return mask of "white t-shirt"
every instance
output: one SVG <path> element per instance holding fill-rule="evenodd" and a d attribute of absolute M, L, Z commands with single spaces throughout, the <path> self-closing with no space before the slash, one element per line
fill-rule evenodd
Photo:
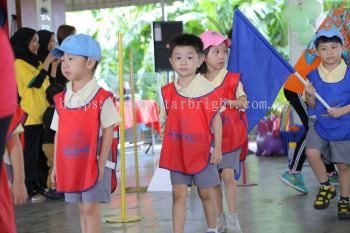
<path fill-rule="evenodd" d="M 75 93 L 72 89 L 72 82 L 67 83 L 67 88 L 64 99 L 65 99 L 64 103 L 65 107 L 74 108 L 81 107 L 87 104 L 93 99 L 100 87 L 97 83 L 96 79 L 93 78 L 81 89 Z M 112 126 L 116 126 L 121 122 L 121 118 L 119 113 L 117 109 L 112 100 L 112 99 L 108 98 L 103 104 L 101 111 L 100 122 L 102 129 Z M 59 116 L 56 110 L 52 120 L 51 126 L 51 130 L 58 131 L 58 126 Z"/>

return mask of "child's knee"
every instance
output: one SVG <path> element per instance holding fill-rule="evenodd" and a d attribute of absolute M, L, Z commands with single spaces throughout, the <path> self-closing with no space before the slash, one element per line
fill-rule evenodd
<path fill-rule="evenodd" d="M 98 213 L 98 204 L 96 203 L 91 203 L 85 204 L 85 203 L 81 205 L 80 210 L 80 214 L 86 216 L 93 215 L 97 213 Z"/>
<path fill-rule="evenodd" d="M 306 151 L 306 155 L 308 159 L 313 159 L 319 157 L 320 157 L 320 152 L 318 150 L 314 149 L 307 149 Z"/>
<path fill-rule="evenodd" d="M 234 170 L 232 169 L 224 169 L 221 175 L 222 175 L 222 178 L 225 185 L 229 184 L 234 183 Z"/>
<path fill-rule="evenodd" d="M 212 191 L 214 191 L 209 188 L 200 188 L 202 189 L 198 189 L 198 192 L 200 197 L 202 201 L 206 201 L 210 200 L 213 194 Z"/>
<path fill-rule="evenodd" d="M 349 172 L 350 170 L 350 166 L 345 164 L 339 163 L 338 162 L 337 167 L 340 173 L 342 173 Z"/>
<path fill-rule="evenodd" d="M 173 198 L 173 202 L 185 202 L 187 197 L 187 188 L 185 192 L 183 189 L 179 188 L 173 188 L 172 194 Z"/>

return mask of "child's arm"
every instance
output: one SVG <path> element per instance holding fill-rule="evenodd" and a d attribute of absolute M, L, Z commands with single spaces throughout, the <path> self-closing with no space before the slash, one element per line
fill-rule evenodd
<path fill-rule="evenodd" d="M 54 142 L 54 155 L 52 168 L 51 179 L 53 187 L 54 188 L 55 188 L 56 180 L 56 154 L 57 148 L 58 130 L 58 126 L 59 116 L 57 110 L 55 110 L 54 115 L 53 115 L 51 123 L 50 128 L 55 131 Z"/>
<path fill-rule="evenodd" d="M 101 147 L 98 164 L 99 164 L 99 177 L 98 181 L 102 181 L 105 167 L 106 162 L 108 158 L 108 156 L 112 146 L 113 132 L 114 125 L 112 125 L 102 130 L 102 140 Z"/>
<path fill-rule="evenodd" d="M 248 107 L 248 101 L 246 96 L 240 96 L 238 99 L 234 100 L 227 100 L 226 105 L 227 106 L 230 108 L 245 109 Z"/>
<path fill-rule="evenodd" d="M 214 136 L 214 149 L 211 155 L 211 158 L 210 163 L 217 164 L 221 162 L 222 156 L 222 150 L 221 152 L 222 144 L 222 122 L 220 114 L 216 114 L 213 120 L 213 127 L 212 125 Z"/>
<path fill-rule="evenodd" d="M 243 85 L 241 81 L 239 81 L 236 91 L 235 96 L 236 96 L 236 100 L 227 100 L 226 105 L 227 106 L 231 108 L 243 109 L 247 109 L 248 107 L 248 102 L 246 94 L 244 90 L 244 89 Z"/>
<path fill-rule="evenodd" d="M 350 112 L 350 104 L 347 105 L 342 107 L 331 107 L 328 111 L 329 116 L 336 118 L 340 117 Z"/>
<path fill-rule="evenodd" d="M 53 166 L 51 176 L 51 181 L 53 186 L 55 187 L 56 181 L 56 155 L 57 139 L 58 131 L 56 131 L 54 138 L 54 153 Z"/>
<path fill-rule="evenodd" d="M 22 147 L 19 137 L 18 133 L 14 133 L 11 137 L 6 145 L 9 153 L 9 157 L 11 162 L 13 175 L 13 182 L 11 187 L 11 191 L 13 198 L 14 205 L 21 205 L 25 203 L 25 202 L 28 198 L 28 196 L 25 184 L 25 180 L 24 167 Z"/>

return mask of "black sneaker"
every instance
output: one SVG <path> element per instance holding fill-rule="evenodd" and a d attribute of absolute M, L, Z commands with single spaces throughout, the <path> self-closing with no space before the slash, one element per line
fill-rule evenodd
<path fill-rule="evenodd" d="M 336 196 L 336 192 L 335 188 L 333 184 L 332 184 L 328 186 L 324 185 L 321 185 L 321 186 L 314 202 L 314 208 L 317 209 L 326 209 L 330 204 L 330 200 L 334 198 Z"/>
<path fill-rule="evenodd" d="M 51 200 L 62 200 L 66 197 L 64 197 L 64 193 L 60 193 L 56 192 L 56 189 L 51 189 L 46 193 L 46 197 Z"/>
<path fill-rule="evenodd" d="M 344 200 L 340 200 L 338 203 L 338 218 L 339 220 L 343 220 L 350 219 L 350 205 L 348 201 Z"/>

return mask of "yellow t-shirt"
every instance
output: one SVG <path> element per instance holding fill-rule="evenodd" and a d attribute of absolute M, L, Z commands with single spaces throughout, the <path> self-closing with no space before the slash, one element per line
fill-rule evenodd
<path fill-rule="evenodd" d="M 40 88 L 29 88 L 28 85 L 32 80 L 35 77 L 39 74 L 41 67 L 36 68 L 23 60 L 17 58 L 15 61 L 16 79 L 18 90 L 19 95 L 21 98 L 20 106 L 28 115 L 25 125 L 37 125 L 43 123 L 43 115 L 49 104 L 46 98 L 46 94 L 45 92 L 47 88 L 50 84 L 48 78 L 45 78 L 44 82 Z"/>
<path fill-rule="evenodd" d="M 64 99 L 65 99 L 64 104 L 66 107 L 73 108 L 81 107 L 87 104 L 93 99 L 100 87 L 97 83 L 96 79 L 92 78 L 83 88 L 76 92 L 72 91 L 72 82 L 67 83 L 67 88 Z M 102 105 L 100 121 L 101 127 L 103 129 L 113 125 L 117 125 L 121 122 L 121 118 L 119 113 L 117 109 L 112 100 L 109 97 Z M 51 128 L 52 130 L 57 131 L 58 127 L 59 116 L 56 110 L 52 119 Z"/>
<path fill-rule="evenodd" d="M 185 97 L 194 98 L 202 96 L 207 94 L 211 92 L 215 89 L 212 83 L 206 79 L 203 75 L 199 74 L 198 73 L 186 88 L 181 87 L 178 82 L 179 82 L 179 79 L 177 78 L 174 79 L 174 85 L 176 89 L 179 94 Z M 166 113 L 164 104 L 165 103 L 161 104 L 161 116 L 165 118 L 166 117 Z M 226 109 L 225 106 L 222 106 L 219 111 L 220 113 L 224 111 Z"/>
<path fill-rule="evenodd" d="M 347 66 L 343 59 L 341 59 L 341 61 L 339 65 L 333 70 L 332 71 L 328 71 L 323 65 L 321 62 L 318 68 L 317 68 L 321 79 L 325 82 L 328 83 L 335 83 L 340 81 L 344 79 L 346 73 L 347 67 Z M 302 99 L 305 100 L 306 100 L 305 92 L 303 92 Z"/>
<path fill-rule="evenodd" d="M 224 67 L 218 74 L 211 82 L 215 88 L 216 88 L 221 85 L 225 78 L 228 72 Z M 240 80 L 239 82 L 236 91 L 236 97 L 237 99 L 242 96 L 246 96 L 246 93 L 244 91 L 243 85 Z"/>
<path fill-rule="evenodd" d="M 211 83 L 204 76 L 200 74 L 197 74 L 188 86 L 189 87 L 184 88 L 179 85 L 179 80 L 177 77 L 174 81 L 174 84 L 176 89 L 178 93 L 185 97 L 194 98 L 202 96 L 211 92 L 215 89 L 214 88 Z"/>
<path fill-rule="evenodd" d="M 330 83 L 335 83 L 340 81 L 344 79 L 346 73 L 347 67 L 347 66 L 343 59 L 341 59 L 341 61 L 339 65 L 333 70 L 332 71 L 328 71 L 323 65 L 322 62 L 318 68 L 318 71 L 322 80 L 325 82 Z"/>

